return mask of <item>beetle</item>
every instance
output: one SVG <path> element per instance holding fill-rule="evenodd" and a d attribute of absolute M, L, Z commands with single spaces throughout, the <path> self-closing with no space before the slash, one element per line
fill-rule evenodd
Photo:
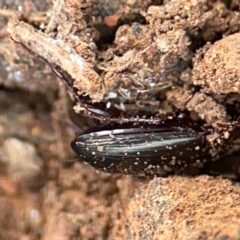
<path fill-rule="evenodd" d="M 239 138 L 240 124 L 238 120 L 230 126 L 226 126 L 225 130 L 229 131 L 233 130 L 234 136 L 224 140 L 220 137 L 211 142 L 207 141 L 207 136 L 213 129 L 204 126 L 203 122 L 199 121 L 193 121 L 190 117 L 188 113 L 178 112 L 171 115 L 166 115 L 159 118 L 155 117 L 153 118 L 137 117 L 131 116 L 103 102 L 91 102 L 91 100 L 78 94 L 78 90 L 74 88 L 73 84 L 74 80 L 64 70 L 35 53 L 21 42 L 17 42 L 30 53 L 49 66 L 59 79 L 63 82 L 74 98 L 75 102 L 88 111 L 90 116 L 105 124 L 87 130 L 75 138 L 71 143 L 71 147 L 82 160 L 96 169 L 111 173 L 116 173 L 131 174 L 139 176 L 155 175 L 162 176 L 166 176 L 170 174 L 195 174 L 202 170 L 208 163 L 219 159 L 221 154 L 225 153 L 232 140 Z M 220 145 L 219 141 L 223 142 Z"/>
<path fill-rule="evenodd" d="M 179 173 L 192 167 L 197 165 L 201 165 L 202 161 L 206 161 L 209 156 L 208 151 L 209 150 L 205 140 L 205 131 L 197 131 L 183 125 L 179 122 L 171 121 L 155 124 L 136 124 L 130 123 L 126 124 L 109 124 L 100 128 L 91 129 L 78 136 L 71 144 L 74 151 L 86 162 L 95 168 L 101 170 L 111 173 L 118 173 L 131 174 L 139 176 L 154 175 L 158 175 L 163 176 L 174 173 Z"/>

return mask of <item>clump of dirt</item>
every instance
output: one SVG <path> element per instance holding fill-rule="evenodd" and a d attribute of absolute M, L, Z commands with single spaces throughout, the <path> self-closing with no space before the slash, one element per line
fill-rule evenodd
<path fill-rule="evenodd" d="M 202 120 L 211 130 L 208 136 L 209 143 L 222 142 L 228 147 L 224 151 L 232 155 L 224 162 L 211 165 L 211 173 L 218 174 L 224 170 L 238 173 L 239 165 L 239 126 L 235 127 L 240 113 L 240 74 L 239 70 L 240 14 L 240 5 L 238 1 L 204 0 L 184 0 L 172 1 L 140 0 L 96 1 L 53 0 L 49 3 L 37 0 L 14 3 L 1 2 L 0 61 L 1 72 L 0 83 L 0 163 L 1 167 L 0 186 L 1 216 L 0 239 L 160 239 L 235 239 L 240 237 L 237 217 L 238 211 L 239 185 L 217 178 L 202 177 L 198 178 L 172 177 L 165 179 L 142 180 L 131 177 L 114 176 L 99 172 L 75 160 L 69 144 L 76 134 L 67 121 L 74 118 L 81 128 L 86 128 L 94 122 L 84 116 L 77 116 L 73 111 L 73 103 L 66 92 L 64 87 L 59 85 L 53 72 L 62 79 L 66 78 L 78 90 L 78 94 L 86 94 L 94 101 L 103 101 L 129 114 L 158 116 L 162 112 L 188 111 L 193 119 Z M 228 141 L 231 138 L 235 139 L 229 145 Z"/>
<path fill-rule="evenodd" d="M 208 50 L 204 53 L 199 52 L 196 56 L 194 63 L 193 74 L 192 79 L 195 85 L 201 85 L 204 91 L 209 93 L 210 92 L 217 94 L 221 94 L 240 93 L 240 84 L 238 80 L 240 75 L 239 70 L 239 55 L 238 57 L 240 38 L 240 34 L 236 33 L 224 38 L 220 41 L 218 41 L 212 46 L 208 45 Z"/>
<path fill-rule="evenodd" d="M 239 205 L 236 201 L 239 195 L 239 186 L 234 186 L 230 181 L 219 179 L 214 179 L 206 176 L 203 176 L 192 179 L 187 179 L 176 177 L 165 179 L 160 179 L 156 178 L 147 184 L 143 184 L 129 201 L 121 220 L 125 225 L 121 231 L 114 229 L 119 239 L 160 239 L 189 239 L 235 239 L 239 238 Z M 232 196 L 229 198 L 224 198 L 221 196 Z M 200 190 L 205 188 L 205 191 Z"/>

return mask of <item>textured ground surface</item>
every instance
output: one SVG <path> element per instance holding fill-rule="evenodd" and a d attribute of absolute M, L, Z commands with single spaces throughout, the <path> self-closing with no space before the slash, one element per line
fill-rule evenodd
<path fill-rule="evenodd" d="M 93 99 L 101 99 L 112 102 L 121 109 L 136 114 L 143 112 L 156 114 L 162 111 L 186 110 L 205 121 L 218 133 L 220 127 L 219 123 L 231 123 L 240 112 L 240 4 L 238 0 L 180 0 L 176 1 L 138 0 L 120 0 L 114 1 L 100 0 L 73 1 L 75 0 L 27 1 L 0 1 L 0 73 L 0 239 L 44 240 L 75 239 L 93 240 L 108 239 L 178 239 L 195 240 L 209 239 L 213 240 L 240 239 L 240 187 L 238 182 L 208 176 L 186 177 L 174 176 L 166 178 L 136 179 L 130 176 L 114 176 L 99 172 L 75 160 L 68 143 L 75 137 L 74 131 L 67 121 L 73 119 L 72 104 L 63 86 L 59 85 L 50 68 L 27 53 L 18 45 L 10 41 L 7 29 L 8 23 L 13 32 L 17 16 L 15 10 L 21 10 L 23 23 L 16 26 L 21 30 L 21 39 L 26 42 L 31 41 L 31 49 L 47 59 L 54 61 L 72 76 L 77 78 L 78 74 L 74 64 L 66 53 L 66 49 L 74 49 L 74 54 L 80 54 L 87 63 L 83 77 L 75 82 L 80 92 L 88 92 Z M 239 155 L 235 155 L 223 162 L 212 167 L 212 174 L 224 170 L 238 172 Z M 37 34 L 31 26 L 43 29 L 44 34 Z M 91 122 L 82 119 L 81 128 L 87 127 Z M 239 142 L 235 141 L 234 150 L 239 149 Z M 51 38 L 58 39 L 58 44 L 51 42 Z"/>

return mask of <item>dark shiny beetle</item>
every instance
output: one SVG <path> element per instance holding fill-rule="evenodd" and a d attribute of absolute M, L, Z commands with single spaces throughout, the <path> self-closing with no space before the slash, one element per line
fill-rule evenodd
<path fill-rule="evenodd" d="M 209 133 L 209 129 L 204 128 L 202 123 L 195 122 L 189 117 L 182 113 L 171 116 L 166 116 L 162 118 L 154 118 L 150 119 L 133 117 L 129 116 L 113 107 L 109 107 L 104 103 L 94 103 L 87 101 L 77 93 L 77 89 L 73 88 L 73 80 L 69 75 L 56 65 L 48 62 L 47 60 L 36 54 L 22 43 L 17 42 L 32 54 L 50 66 L 54 72 L 66 86 L 77 102 L 89 112 L 92 117 L 105 122 L 106 124 L 99 127 L 92 128 L 79 135 L 71 144 L 72 148 L 82 160 L 97 169 L 111 173 L 118 173 L 131 174 L 140 176 L 153 175 L 165 176 L 171 174 L 196 174 L 209 162 L 217 160 L 225 150 L 224 147 L 216 145 L 217 140 L 210 144 L 206 137 Z M 235 138 L 239 138 L 239 126 L 238 132 Z"/>
<path fill-rule="evenodd" d="M 148 124 L 141 124 L 137 125 L 129 124 L 115 124 L 96 129 L 90 132 L 86 132 L 76 138 L 71 145 L 75 152 L 85 161 L 95 168 L 112 173 L 117 173 L 132 174 L 141 176 L 148 175 L 166 175 L 175 171 L 183 169 L 207 160 L 206 158 L 208 149 L 206 145 L 204 132 L 195 131 L 189 127 L 178 124 L 172 122 L 172 124 L 166 125 L 162 123 L 152 125 Z"/>

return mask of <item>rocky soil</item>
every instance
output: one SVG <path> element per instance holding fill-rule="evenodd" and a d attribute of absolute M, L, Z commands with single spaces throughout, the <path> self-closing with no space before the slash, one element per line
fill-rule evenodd
<path fill-rule="evenodd" d="M 70 142 L 76 136 L 74 122 L 82 129 L 86 129 L 96 122 L 87 117 L 75 106 L 65 88 L 56 77 L 51 68 L 58 66 L 67 73 L 80 93 L 87 93 L 93 101 L 109 102 L 124 112 L 135 115 L 147 114 L 153 116 L 165 112 L 188 111 L 193 118 L 200 119 L 213 130 L 209 140 L 225 133 L 222 126 L 230 126 L 237 121 L 240 113 L 240 0 L 117 0 L 113 1 L 103 0 L 53 0 L 49 1 L 31 0 L 1 0 L 0 5 L 0 152 L 0 239 L 11 239 L 32 240 L 39 239 L 50 240 L 81 239 L 85 240 L 126 239 L 163 239 L 196 240 L 209 239 L 213 240 L 240 239 L 240 187 L 239 183 L 240 143 L 240 132 L 235 132 L 236 139 L 228 149 L 230 155 L 220 162 L 215 162 L 209 167 L 207 175 L 193 176 L 170 176 L 166 178 L 157 177 L 140 179 L 133 176 L 113 175 L 94 170 L 77 159 L 70 147 Z M 23 44 L 34 54 L 30 54 L 18 42 Z"/>

